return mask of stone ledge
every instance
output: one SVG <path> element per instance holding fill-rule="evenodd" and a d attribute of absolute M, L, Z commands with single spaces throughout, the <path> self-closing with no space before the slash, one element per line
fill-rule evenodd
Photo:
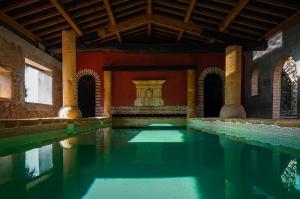
<path fill-rule="evenodd" d="M 0 139 L 4 138 L 27 135 L 46 132 L 63 129 L 67 129 L 67 128 L 72 126 L 73 130 L 80 129 L 80 127 L 90 126 L 93 125 L 100 126 L 104 125 L 111 124 L 111 118 L 98 117 L 100 118 L 93 118 L 71 119 L 52 118 L 34 119 L 27 119 L 5 120 L 0 120 Z"/>
<path fill-rule="evenodd" d="M 216 121 L 231 122 L 248 123 L 259 124 L 272 125 L 276 125 L 282 127 L 291 127 L 300 128 L 300 120 L 298 119 L 269 119 L 251 118 L 242 119 L 236 118 L 230 118 L 226 119 L 216 118 L 190 118 L 193 120 L 212 121 Z"/>
<path fill-rule="evenodd" d="M 227 137 L 229 139 L 246 143 L 252 145 L 260 146 L 281 152 L 290 154 L 295 156 L 300 157 L 300 128 L 295 127 L 300 122 L 294 121 L 293 122 L 287 121 L 278 120 L 250 119 L 229 119 L 221 120 L 218 118 L 200 118 L 194 118 L 188 120 L 188 127 L 198 130 L 201 132 L 209 133 Z M 276 125 L 278 124 L 282 126 Z"/>

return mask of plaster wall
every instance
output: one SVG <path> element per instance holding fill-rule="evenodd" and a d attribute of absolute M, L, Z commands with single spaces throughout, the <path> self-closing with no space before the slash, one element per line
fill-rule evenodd
<path fill-rule="evenodd" d="M 51 117 L 56 117 L 62 104 L 61 63 L 40 49 L 34 46 L 9 30 L 2 26 L 0 26 L 0 66 L 12 73 L 12 96 L 10 100 L 0 100 L 0 119 L 36 118 Z M 46 105 L 30 103 L 25 103 L 25 87 L 24 83 L 25 63 L 25 57 L 44 66 L 52 70 L 53 83 L 52 87 L 53 105 Z"/>
<path fill-rule="evenodd" d="M 101 80 L 101 92 L 100 97 L 102 107 L 103 105 L 103 67 L 106 66 L 165 66 L 179 65 L 183 67 L 183 68 L 188 65 L 193 65 L 197 66 L 196 71 L 196 91 L 198 91 L 198 80 L 201 73 L 208 67 L 218 67 L 224 70 L 225 61 L 225 57 L 224 53 L 135 53 L 113 52 L 79 52 L 77 55 L 77 72 L 87 69 L 91 69 L 97 73 Z M 165 104 L 165 108 L 153 111 L 167 112 L 171 114 L 183 113 L 187 104 L 187 71 L 183 70 L 173 71 L 170 70 L 166 71 L 117 71 L 112 73 L 112 107 L 118 111 L 128 112 L 134 108 L 134 101 L 136 97 L 136 92 L 135 85 L 131 82 L 134 80 L 158 80 L 156 79 L 166 80 L 162 89 L 162 94 Z M 141 111 L 137 110 L 134 113 Z M 146 112 L 151 111 L 147 109 Z"/>
<path fill-rule="evenodd" d="M 255 60 L 253 60 L 253 56 L 252 52 L 247 53 L 246 57 L 245 70 L 245 106 L 247 114 L 247 117 L 264 118 L 272 118 L 273 104 L 273 77 L 275 68 L 278 63 L 283 59 L 285 59 L 291 56 L 295 59 L 297 65 L 298 85 L 298 119 L 300 116 L 300 88 L 299 84 L 300 72 L 300 23 L 299 23 L 284 30 L 282 34 L 282 46 L 274 50 Z M 258 96 L 251 96 L 251 77 L 252 73 L 257 67 L 260 71 L 260 88 Z"/>

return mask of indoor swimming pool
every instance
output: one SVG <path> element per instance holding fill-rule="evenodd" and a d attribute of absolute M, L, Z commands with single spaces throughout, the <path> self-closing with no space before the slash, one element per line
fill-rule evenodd
<path fill-rule="evenodd" d="M 66 146 L 61 142 L 48 143 L 27 147 L 17 147 L 15 152 L 9 154 L 5 153 L 5 146 L 1 146 L 0 156 L 0 199 L 23 198 L 52 199 L 56 198 L 113 199 L 205 199 L 239 199 L 243 198 L 256 199 L 300 199 L 300 170 L 297 164 L 299 158 L 282 152 L 231 140 L 225 136 L 220 136 L 184 128 L 176 128 L 166 125 L 161 127 L 154 126 L 147 128 L 106 128 L 83 134 L 74 138 L 71 146 Z"/>

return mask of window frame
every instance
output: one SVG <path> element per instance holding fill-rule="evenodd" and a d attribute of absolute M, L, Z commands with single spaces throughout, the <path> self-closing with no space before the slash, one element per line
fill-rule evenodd
<path fill-rule="evenodd" d="M 12 70 L 11 70 L 8 68 L 2 65 L 0 65 L 0 75 L 2 71 L 9 73 L 10 87 L 10 96 L 9 98 L 3 97 L 0 96 L 0 101 L 12 101 L 13 97 L 13 93 L 14 95 L 13 90 L 14 90 L 13 87 L 13 74 Z"/>
<path fill-rule="evenodd" d="M 251 88 L 250 93 L 252 98 L 253 97 L 260 96 L 261 90 L 261 70 L 259 68 L 255 68 L 252 70 L 251 77 Z M 255 88 L 254 86 L 255 84 Z"/>
<path fill-rule="evenodd" d="M 53 70 L 27 58 L 25 58 L 24 69 L 24 88 L 26 93 L 26 83 L 25 71 L 27 67 L 30 67 L 43 73 L 50 76 L 52 78 L 51 85 L 52 88 L 51 93 L 52 101 L 51 99 L 51 104 L 42 103 L 38 102 L 27 102 L 26 100 L 26 96 L 24 96 L 24 101 L 26 105 L 27 108 L 31 110 L 41 111 L 46 111 L 50 110 L 53 106 L 54 96 L 53 98 L 53 93 L 54 89 L 53 88 L 54 84 L 53 79 Z"/>

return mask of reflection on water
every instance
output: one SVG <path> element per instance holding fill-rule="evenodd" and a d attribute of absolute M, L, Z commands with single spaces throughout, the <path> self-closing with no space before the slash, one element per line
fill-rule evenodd
<path fill-rule="evenodd" d="M 164 127 L 164 129 L 116 129 L 106 128 L 93 133 L 88 133 L 60 142 L 0 157 L 0 193 L 1 199 L 10 198 L 57 198 L 61 199 L 70 198 L 103 198 L 107 199 L 128 198 L 153 198 L 214 199 L 293 199 L 300 198 L 300 184 L 299 159 L 288 154 L 281 153 L 260 147 L 254 146 L 231 140 L 225 137 L 220 137 L 190 130 L 178 129 L 171 127 Z"/>

